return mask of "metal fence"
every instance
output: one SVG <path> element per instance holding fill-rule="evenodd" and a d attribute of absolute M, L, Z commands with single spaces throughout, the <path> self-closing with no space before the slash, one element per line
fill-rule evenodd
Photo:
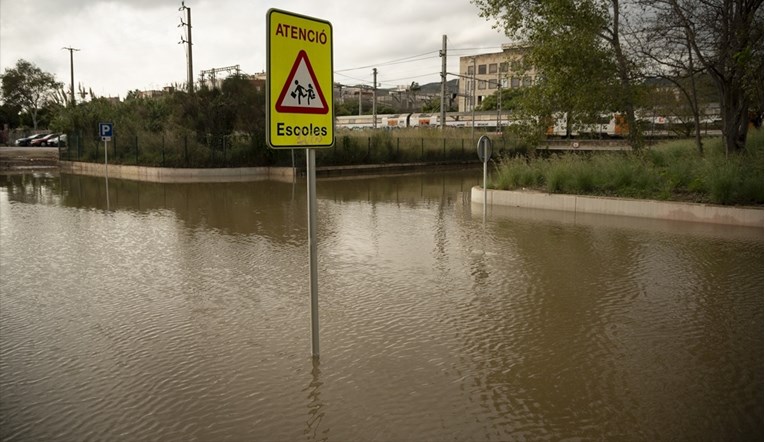
<path fill-rule="evenodd" d="M 60 160 L 88 162 L 103 162 L 105 145 L 108 150 L 109 163 L 161 167 L 188 168 L 283 166 L 303 166 L 302 149 L 295 149 L 296 156 L 288 150 L 271 150 L 265 143 L 265 137 L 244 135 L 232 136 L 196 135 L 166 136 L 128 135 L 114 136 L 107 144 L 97 138 L 72 133 L 67 135 L 67 145 L 60 148 Z M 478 161 L 475 144 L 470 138 L 461 138 L 370 136 L 356 136 L 344 135 L 337 137 L 334 147 L 317 149 L 316 161 L 318 166 L 419 163 L 446 163 Z M 507 138 L 498 137 L 494 141 L 494 153 L 521 153 L 525 151 Z"/>

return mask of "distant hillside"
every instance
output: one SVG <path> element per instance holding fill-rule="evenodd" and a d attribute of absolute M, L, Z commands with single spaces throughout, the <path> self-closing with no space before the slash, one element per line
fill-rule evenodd
<path fill-rule="evenodd" d="M 440 93 L 441 89 L 441 83 L 439 82 L 427 83 L 429 84 L 420 85 L 420 92 L 424 94 L 436 94 Z M 459 79 L 455 79 L 447 81 L 447 91 L 452 91 L 456 93 L 459 88 Z"/>
<path fill-rule="evenodd" d="M 427 95 L 436 95 L 440 93 L 441 87 L 441 82 L 431 82 L 433 83 L 421 84 L 418 94 Z M 454 79 L 447 82 L 447 91 L 456 93 L 459 88 L 459 79 Z M 378 94 L 385 92 L 389 92 L 391 93 L 396 92 L 397 88 L 378 88 Z"/>

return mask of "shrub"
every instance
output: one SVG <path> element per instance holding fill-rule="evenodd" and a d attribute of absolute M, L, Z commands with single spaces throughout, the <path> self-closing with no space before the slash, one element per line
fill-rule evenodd
<path fill-rule="evenodd" d="M 708 139 L 704 141 L 704 156 L 699 155 L 694 142 L 690 140 L 673 141 L 641 151 L 628 153 L 568 154 L 552 156 L 548 159 L 535 158 L 525 159 L 505 159 L 500 163 L 494 182 L 498 189 L 516 189 L 522 187 L 533 187 L 553 193 L 603 194 L 608 195 L 666 200 L 670 199 L 725 204 L 763 204 L 763 151 L 762 130 L 752 131 L 745 152 L 727 157 L 720 139 Z"/>

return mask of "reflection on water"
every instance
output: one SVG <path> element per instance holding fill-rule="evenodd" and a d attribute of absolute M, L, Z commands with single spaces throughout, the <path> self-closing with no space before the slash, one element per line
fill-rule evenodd
<path fill-rule="evenodd" d="M 310 358 L 310 316 L 308 294 L 305 183 L 256 182 L 189 184 L 142 183 L 111 179 L 105 179 L 67 175 L 0 175 L 0 440 L 499 440 L 576 439 L 699 440 L 761 439 L 763 423 L 763 238 L 760 230 L 491 207 L 485 224 L 481 208 L 462 198 L 481 180 L 481 170 L 361 179 L 322 179 L 318 181 L 321 361 Z"/>
<path fill-rule="evenodd" d="M 320 360 L 316 358 L 312 358 L 313 368 L 311 372 L 311 381 L 305 391 L 309 400 L 308 407 L 308 418 L 306 422 L 306 428 L 304 433 L 309 440 L 325 441 L 329 439 L 329 429 L 320 427 L 325 414 L 322 408 L 326 406 L 320 399 L 322 383 L 321 379 Z M 320 430 L 323 434 L 318 434 Z"/>

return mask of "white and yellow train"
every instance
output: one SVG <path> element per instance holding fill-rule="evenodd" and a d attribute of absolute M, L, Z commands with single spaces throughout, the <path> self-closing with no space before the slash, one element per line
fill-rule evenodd
<path fill-rule="evenodd" d="M 626 137 L 629 133 L 630 129 L 624 114 L 616 112 L 602 115 L 591 121 L 578 121 L 568 125 L 566 113 L 547 119 L 545 134 L 550 138 L 561 137 L 602 138 L 606 137 L 615 138 Z M 440 113 L 402 113 L 400 114 L 379 114 L 375 125 L 372 115 L 348 116 L 336 117 L 336 127 L 354 130 L 375 128 L 382 129 L 415 128 L 440 128 Z M 446 114 L 446 127 L 468 128 L 473 127 L 495 131 L 499 128 L 518 124 L 521 122 L 509 112 L 450 112 Z M 641 115 L 639 119 L 646 135 L 671 136 L 678 134 L 677 127 L 689 124 L 676 116 L 650 115 Z M 720 118 L 708 117 L 701 122 L 708 128 L 715 126 Z"/>

